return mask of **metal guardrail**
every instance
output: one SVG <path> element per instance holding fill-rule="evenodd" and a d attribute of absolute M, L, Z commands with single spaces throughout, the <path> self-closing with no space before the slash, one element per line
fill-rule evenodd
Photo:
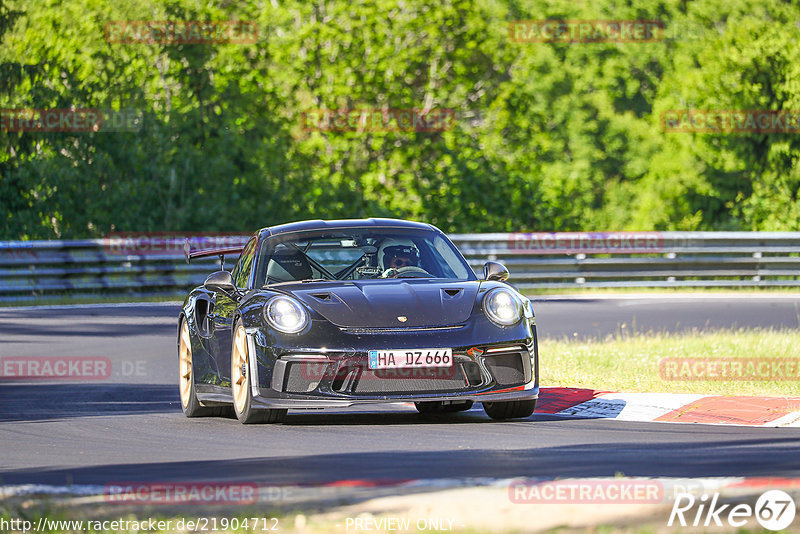
<path fill-rule="evenodd" d="M 479 275 L 484 262 L 490 259 L 502 262 L 510 269 L 512 282 L 520 289 L 552 289 L 582 287 L 674 287 L 777 286 L 800 287 L 800 232 L 588 232 L 570 233 L 459 234 L 450 236 Z M 40 300 L 55 296 L 121 295 L 125 296 L 164 295 L 181 296 L 190 288 L 199 284 L 220 262 L 216 259 L 195 260 L 188 266 L 183 259 L 182 239 L 163 240 L 158 247 L 121 247 L 119 240 L 105 239 L 72 241 L 0 241 L 0 300 Z M 245 236 L 225 236 L 228 240 L 244 243 Z M 235 258 L 226 259 L 226 266 L 231 266 Z"/>
<path fill-rule="evenodd" d="M 466 234 L 450 236 L 475 270 L 487 259 L 495 259 L 505 264 L 510 270 L 513 282 L 519 289 L 593 287 L 763 287 L 800 287 L 800 232 L 579 232 L 565 233 Z"/>
<path fill-rule="evenodd" d="M 74 296 L 121 295 L 140 296 L 157 295 L 178 296 L 187 289 L 200 284 L 208 274 L 220 266 L 217 258 L 198 259 L 187 265 L 183 253 L 183 240 L 170 240 L 165 245 L 138 250 L 134 247 L 120 248 L 117 241 L 110 239 L 67 241 L 20 241 L 0 242 L 0 300 L 41 300 L 56 296 Z M 231 265 L 235 258 L 226 259 L 226 267 Z"/>

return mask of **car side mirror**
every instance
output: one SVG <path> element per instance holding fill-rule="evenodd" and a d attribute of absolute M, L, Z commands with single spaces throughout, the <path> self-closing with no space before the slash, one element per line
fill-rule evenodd
<path fill-rule="evenodd" d="M 502 263 L 491 261 L 487 261 L 484 266 L 484 280 L 504 281 L 508 279 L 509 275 L 508 269 Z"/>
<path fill-rule="evenodd" d="M 224 271 L 218 271 L 213 273 L 207 277 L 203 285 L 207 289 L 214 292 L 221 292 L 233 296 L 237 296 L 237 292 L 231 273 L 223 270 Z"/>

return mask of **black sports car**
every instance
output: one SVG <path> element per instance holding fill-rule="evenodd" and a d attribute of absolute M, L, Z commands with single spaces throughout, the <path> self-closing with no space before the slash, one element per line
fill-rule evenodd
<path fill-rule="evenodd" d="M 477 400 L 493 419 L 523 418 L 533 414 L 538 396 L 538 360 L 535 321 L 530 301 L 505 282 L 509 273 L 500 263 L 486 262 L 483 280 L 479 280 L 458 250 L 442 232 L 429 224 L 389 219 L 306 221 L 265 228 L 255 233 L 243 248 L 192 251 L 186 241 L 186 258 L 240 253 L 233 271 L 215 271 L 186 297 L 179 319 L 180 398 L 186 416 L 230 414 L 231 406 L 241 423 L 281 421 L 289 409 L 340 407 L 366 403 L 413 402 L 421 413 L 442 413 L 468 410 Z"/>

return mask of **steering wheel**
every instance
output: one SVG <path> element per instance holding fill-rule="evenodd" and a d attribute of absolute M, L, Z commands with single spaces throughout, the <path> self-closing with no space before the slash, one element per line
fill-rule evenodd
<path fill-rule="evenodd" d="M 431 276 L 429 272 L 417 266 L 403 266 L 405 267 L 394 268 L 390 268 L 384 271 L 381 276 L 383 278 L 390 278 L 388 277 L 397 278 L 405 277 L 416 278 L 423 278 Z"/>

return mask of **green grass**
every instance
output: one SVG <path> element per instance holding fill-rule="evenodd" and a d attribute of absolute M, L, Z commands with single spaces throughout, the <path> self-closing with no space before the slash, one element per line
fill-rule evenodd
<path fill-rule="evenodd" d="M 541 339 L 539 345 L 541 384 L 545 386 L 560 386 L 631 392 L 663 392 L 738 395 L 800 396 L 800 372 L 796 369 L 791 373 L 783 372 L 783 376 L 793 376 L 787 380 L 747 380 L 724 378 L 709 380 L 666 380 L 661 376 L 659 363 L 663 358 L 724 359 L 742 358 L 764 360 L 779 358 L 800 360 L 800 332 L 795 329 L 739 329 L 675 334 L 661 333 L 621 333 L 602 339 L 579 340 L 575 339 Z"/>

